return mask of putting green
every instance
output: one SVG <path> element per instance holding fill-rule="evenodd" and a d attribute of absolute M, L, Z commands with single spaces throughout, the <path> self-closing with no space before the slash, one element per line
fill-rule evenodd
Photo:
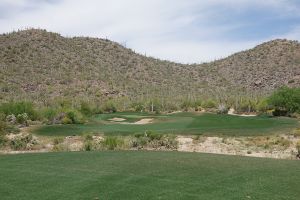
<path fill-rule="evenodd" d="M 188 113 L 181 113 L 169 115 L 158 115 L 142 113 L 115 113 L 113 114 L 104 114 L 98 115 L 92 118 L 89 123 L 76 125 L 45 125 L 33 130 L 33 133 L 41 135 L 53 136 L 68 135 L 80 135 L 86 133 L 90 133 L 112 135 L 127 135 L 137 133 L 142 133 L 146 131 L 153 131 L 166 134 L 170 134 L 191 135 L 195 134 L 239 136 L 266 135 L 284 133 L 295 127 L 299 126 L 298 120 L 287 118 L 277 118 L 257 116 L 258 117 L 246 117 L 226 115 Z M 153 119 L 152 123 L 146 124 L 135 124 L 133 123 L 145 118 L 148 119 Z M 122 118 L 126 121 L 118 122 L 109 121 L 113 118 Z"/>

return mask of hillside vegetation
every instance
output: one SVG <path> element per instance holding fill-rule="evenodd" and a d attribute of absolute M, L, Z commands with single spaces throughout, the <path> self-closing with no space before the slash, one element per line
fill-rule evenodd
<path fill-rule="evenodd" d="M 300 86 L 300 45 L 298 41 L 276 40 L 259 45 L 253 49 L 235 54 L 227 58 L 210 63 L 187 65 L 164 61 L 141 55 L 112 41 L 94 38 L 82 37 L 65 38 L 58 34 L 36 29 L 29 29 L 0 35 L 0 101 L 26 99 L 47 105 L 51 101 L 58 98 L 66 98 L 75 101 L 85 100 L 94 101 L 104 101 L 111 98 L 132 101 L 141 101 L 149 99 L 158 99 L 162 102 L 174 101 L 187 98 L 192 99 L 203 98 L 226 99 L 232 96 L 263 96 L 270 93 L 274 89 L 284 85 L 293 86 Z"/>

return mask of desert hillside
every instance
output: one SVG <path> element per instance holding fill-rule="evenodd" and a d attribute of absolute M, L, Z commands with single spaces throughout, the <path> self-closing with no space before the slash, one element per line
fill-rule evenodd
<path fill-rule="evenodd" d="M 102 39 L 83 37 L 65 38 L 58 34 L 36 29 L 29 29 L 0 35 L 0 95 L 1 101 L 12 99 L 28 99 L 42 102 L 58 97 L 85 99 L 100 99 L 122 97 L 131 99 L 148 96 L 177 98 L 189 96 L 199 96 L 212 97 L 234 94 L 240 94 L 263 95 L 283 85 L 300 86 L 300 45 L 298 41 L 275 40 L 260 45 L 250 50 L 237 53 L 224 59 L 209 63 L 201 64 L 186 65 L 152 58 L 141 55 L 112 41 Z"/>

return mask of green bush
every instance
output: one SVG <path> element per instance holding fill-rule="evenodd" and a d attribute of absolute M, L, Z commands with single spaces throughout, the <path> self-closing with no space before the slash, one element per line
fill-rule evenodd
<path fill-rule="evenodd" d="M 132 109 L 133 107 L 135 111 L 138 112 L 143 112 L 145 109 L 144 104 L 140 102 L 136 102 L 138 103 L 134 103 L 131 105 Z"/>
<path fill-rule="evenodd" d="M 149 131 L 148 132 L 147 130 L 146 135 L 150 140 L 160 140 L 163 136 L 164 135 L 155 132 Z"/>
<path fill-rule="evenodd" d="M 66 113 L 66 115 L 64 119 L 65 119 L 65 122 L 73 124 L 79 124 L 84 123 L 84 119 L 83 115 L 79 112 L 75 110 L 68 110 Z"/>
<path fill-rule="evenodd" d="M 71 119 L 66 116 L 61 120 L 62 125 L 63 124 L 72 124 L 73 123 Z"/>
<path fill-rule="evenodd" d="M 274 92 L 268 99 L 268 103 L 275 108 L 274 115 L 285 115 L 296 112 L 300 113 L 300 88 L 292 88 L 284 87 Z"/>
<path fill-rule="evenodd" d="M 201 106 L 204 108 L 216 108 L 217 105 L 215 101 L 211 99 L 210 99 L 206 101 L 203 101 Z"/>
<path fill-rule="evenodd" d="M 271 108 L 270 107 L 268 103 L 268 99 L 263 99 L 259 101 L 256 106 L 256 110 L 262 113 L 268 112 L 267 111 Z"/>
<path fill-rule="evenodd" d="M 32 103 L 30 102 L 20 101 L 22 102 L 15 102 L 3 103 L 0 107 L 0 112 L 4 113 L 6 116 L 9 115 L 13 114 L 16 116 L 20 114 L 27 113 L 29 119 L 34 121 L 38 119 L 38 114 L 34 108 Z"/>
<path fill-rule="evenodd" d="M 113 113 L 117 112 L 117 109 L 115 105 L 112 101 L 109 101 L 105 103 L 103 107 L 103 110 L 104 112 Z"/>
<path fill-rule="evenodd" d="M 21 124 L 27 124 L 28 117 L 27 113 L 21 113 L 23 114 L 18 114 L 16 118 L 18 123 Z"/>
<path fill-rule="evenodd" d="M 84 144 L 84 150 L 87 151 L 92 151 L 93 149 L 93 143 L 90 141 L 86 141 Z"/>
<path fill-rule="evenodd" d="M 80 112 L 84 115 L 86 116 L 90 116 L 94 114 L 93 111 L 93 110 L 89 105 L 87 102 L 81 102 L 80 108 Z"/>
<path fill-rule="evenodd" d="M 121 139 L 117 137 L 111 136 L 109 136 L 105 138 L 103 142 L 104 146 L 109 150 L 113 150 L 117 148 L 117 147 L 121 147 L 124 143 L 125 142 Z"/>
<path fill-rule="evenodd" d="M 41 112 L 41 115 L 49 121 L 50 121 L 50 122 L 54 120 L 58 113 L 58 112 L 57 110 L 53 108 L 47 107 L 48 108 L 44 108 Z"/>

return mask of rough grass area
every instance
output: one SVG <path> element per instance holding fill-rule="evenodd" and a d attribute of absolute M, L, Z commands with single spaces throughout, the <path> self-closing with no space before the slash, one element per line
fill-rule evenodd
<path fill-rule="evenodd" d="M 286 118 L 276 118 L 257 116 L 259 117 L 244 117 L 227 115 L 205 114 L 185 113 L 181 113 L 169 115 L 157 115 L 142 113 L 118 113 L 114 114 L 104 114 L 95 116 L 88 124 L 70 125 L 53 125 L 43 126 L 34 130 L 34 133 L 49 136 L 53 135 L 57 136 L 62 135 L 80 135 L 89 132 L 111 135 L 126 135 L 138 133 L 143 133 L 146 131 L 155 131 L 160 133 L 171 134 L 190 135 L 195 134 L 218 135 L 241 136 L 248 136 L 267 135 L 280 133 L 284 133 L 290 129 L 299 125 L 297 120 Z M 144 125 L 130 124 L 144 118 L 152 118 L 154 119 L 153 123 Z M 108 120 L 115 117 L 127 119 L 123 122 L 112 122 Z"/>
<path fill-rule="evenodd" d="M 29 200 L 56 199 L 65 200 L 74 199 L 108 199 L 112 200 L 117 199 L 127 200 L 140 199 L 167 199 L 190 200 L 195 199 L 234 200 L 249 199 L 270 200 L 298 200 L 300 196 L 299 184 L 300 180 L 300 168 L 299 161 L 265 159 L 192 153 L 166 152 L 119 152 L 87 152 L 10 155 L 0 156 L 0 194 L 1 200 Z"/>

